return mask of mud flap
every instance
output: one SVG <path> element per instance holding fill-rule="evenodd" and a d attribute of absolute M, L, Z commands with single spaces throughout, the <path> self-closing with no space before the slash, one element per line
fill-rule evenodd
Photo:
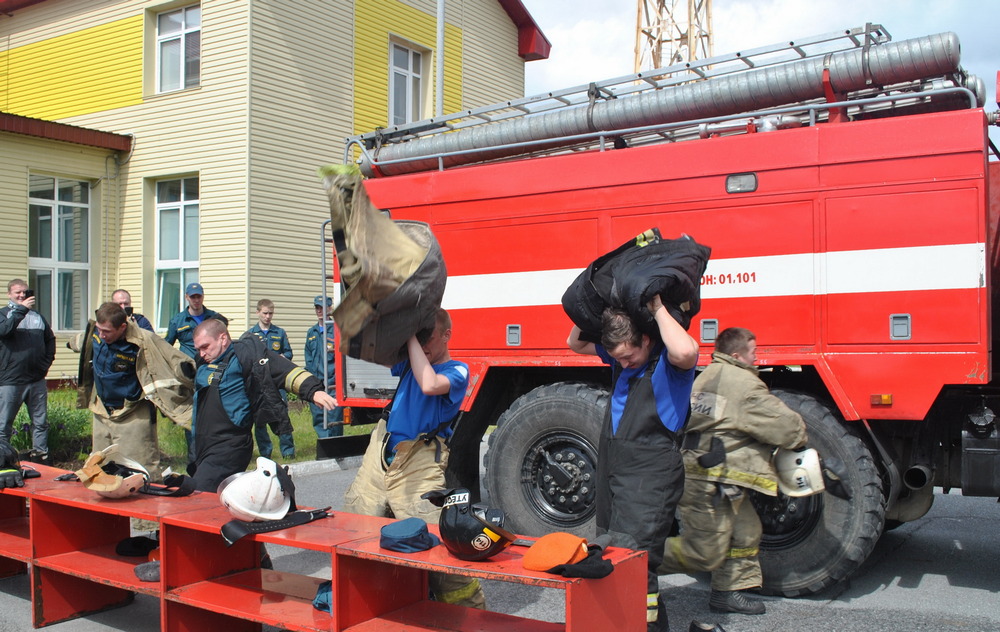
<path fill-rule="evenodd" d="M 370 434 L 367 433 L 358 435 L 348 435 L 336 437 L 317 438 L 317 459 L 320 460 L 343 458 L 354 456 L 360 456 L 364 454 L 368 446 L 370 438 Z"/>

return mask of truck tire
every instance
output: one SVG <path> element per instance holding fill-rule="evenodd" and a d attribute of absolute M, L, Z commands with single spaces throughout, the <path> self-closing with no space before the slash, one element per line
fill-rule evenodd
<path fill-rule="evenodd" d="M 485 483 L 490 505 L 504 510 L 509 528 L 520 534 L 538 536 L 555 531 L 565 531 L 592 538 L 595 532 L 595 485 L 598 439 L 608 399 L 608 391 L 580 383 L 557 383 L 538 387 L 517 399 L 498 419 L 497 428 L 489 437 L 489 447 L 485 459 L 486 476 Z"/>
<path fill-rule="evenodd" d="M 882 484 L 876 464 L 866 443 L 835 415 L 829 407 L 811 396 L 798 392 L 774 389 L 773 393 L 804 418 L 807 426 L 809 447 L 817 449 L 822 458 L 838 458 L 846 469 L 845 482 L 853 497 L 848 501 L 826 493 L 800 498 L 790 498 L 779 493 L 777 498 L 754 493 L 752 497 L 762 521 L 764 533 L 759 549 L 765 593 L 794 597 L 816 593 L 846 578 L 866 560 L 883 530 L 885 503 Z"/>

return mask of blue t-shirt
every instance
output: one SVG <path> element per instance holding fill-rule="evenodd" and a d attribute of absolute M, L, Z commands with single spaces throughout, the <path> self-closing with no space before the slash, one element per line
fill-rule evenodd
<path fill-rule="evenodd" d="M 683 427 L 690 404 L 690 397 L 695 375 L 695 368 L 684 370 L 674 367 L 667 358 L 667 348 L 661 347 L 660 358 L 651 376 L 652 386 L 659 418 L 666 428 L 674 432 L 680 431 Z M 622 370 L 614 386 L 610 403 L 611 409 L 612 432 L 616 433 L 627 400 L 629 383 L 632 378 L 641 377 L 648 367 L 648 362 L 640 368 Z M 609 355 L 604 347 L 598 344 L 596 348 L 599 357 L 607 364 L 613 366 L 617 361 Z"/>
<path fill-rule="evenodd" d="M 449 393 L 437 396 L 427 396 L 421 391 L 407 360 L 392 366 L 392 375 L 398 376 L 402 375 L 390 413 L 387 430 L 391 433 L 389 446 L 392 450 L 400 441 L 417 439 L 421 434 L 433 432 L 442 424 L 450 421 L 458 415 L 469 381 L 469 369 L 467 364 L 453 360 L 431 366 L 438 375 L 444 375 L 450 382 Z M 452 429 L 447 428 L 439 432 L 440 436 L 449 437 Z"/>

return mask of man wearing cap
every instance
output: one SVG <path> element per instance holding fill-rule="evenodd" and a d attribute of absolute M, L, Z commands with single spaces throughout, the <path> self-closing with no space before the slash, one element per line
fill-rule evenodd
<path fill-rule="evenodd" d="M 167 343 L 173 345 L 175 341 L 179 342 L 180 350 L 193 359 L 198 359 L 193 340 L 193 333 L 195 328 L 206 319 L 215 318 L 228 324 L 228 320 L 223 315 L 204 307 L 204 293 L 202 285 L 196 282 L 188 283 L 185 291 L 188 307 L 171 318 L 165 339 Z M 188 465 L 192 464 L 195 457 L 195 448 L 194 435 L 190 429 L 185 428 L 185 436 L 188 448 Z"/>
<path fill-rule="evenodd" d="M 81 387 L 86 394 L 93 417 L 92 441 L 94 451 L 100 451 L 114 444 L 119 445 L 119 452 L 141 464 L 155 481 L 161 475 L 156 422 L 157 408 L 179 425 L 190 428 L 193 390 L 194 362 L 155 334 L 138 326 L 116 302 L 105 302 L 95 312 L 95 322 L 67 344 L 72 349 L 82 353 L 82 358 L 90 358 L 91 371 L 81 367 Z"/>
<path fill-rule="evenodd" d="M 132 306 L 131 295 L 126 289 L 118 288 L 112 294 L 112 301 L 122 307 L 129 319 L 134 321 L 140 328 L 145 329 L 151 332 L 155 331 L 151 323 L 143 314 L 134 312 Z"/>
<path fill-rule="evenodd" d="M 334 392 L 335 384 L 334 322 L 328 318 L 328 311 L 332 304 L 332 299 L 318 294 L 314 299 L 314 306 L 318 322 L 309 329 L 306 336 L 305 351 L 305 369 L 323 381 L 325 369 L 327 392 Z M 343 419 L 343 408 L 338 406 L 326 413 L 326 427 L 324 427 L 324 409 L 310 402 L 314 428 L 319 438 L 340 437 L 344 431 L 341 423 Z"/>
<path fill-rule="evenodd" d="M 204 306 L 204 292 L 201 284 L 194 282 L 188 284 L 185 291 L 188 307 L 171 318 L 165 340 L 170 344 L 174 344 L 175 341 L 179 342 L 180 350 L 192 358 L 196 358 L 196 352 L 193 340 L 193 333 L 195 328 L 206 319 L 215 318 L 228 322 L 222 315 Z"/>

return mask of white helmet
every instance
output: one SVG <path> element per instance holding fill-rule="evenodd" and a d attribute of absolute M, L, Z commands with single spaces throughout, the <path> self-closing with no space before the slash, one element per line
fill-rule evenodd
<path fill-rule="evenodd" d="M 800 448 L 796 450 L 778 449 L 774 457 L 774 463 L 777 473 L 779 491 L 787 496 L 794 497 L 808 496 L 822 492 L 825 488 L 819 454 L 814 448 Z"/>
<path fill-rule="evenodd" d="M 256 470 L 232 475 L 221 482 L 218 488 L 221 502 L 237 520 L 254 521 L 279 520 L 285 517 L 291 505 L 291 497 L 288 491 L 283 488 L 278 477 L 278 466 L 273 460 L 258 456 Z"/>
<path fill-rule="evenodd" d="M 86 488 L 94 491 L 106 498 L 124 498 L 139 491 L 149 479 L 149 473 L 143 465 L 118 453 L 118 445 L 114 444 L 101 451 L 91 452 L 83 466 L 76 474 Z"/>

